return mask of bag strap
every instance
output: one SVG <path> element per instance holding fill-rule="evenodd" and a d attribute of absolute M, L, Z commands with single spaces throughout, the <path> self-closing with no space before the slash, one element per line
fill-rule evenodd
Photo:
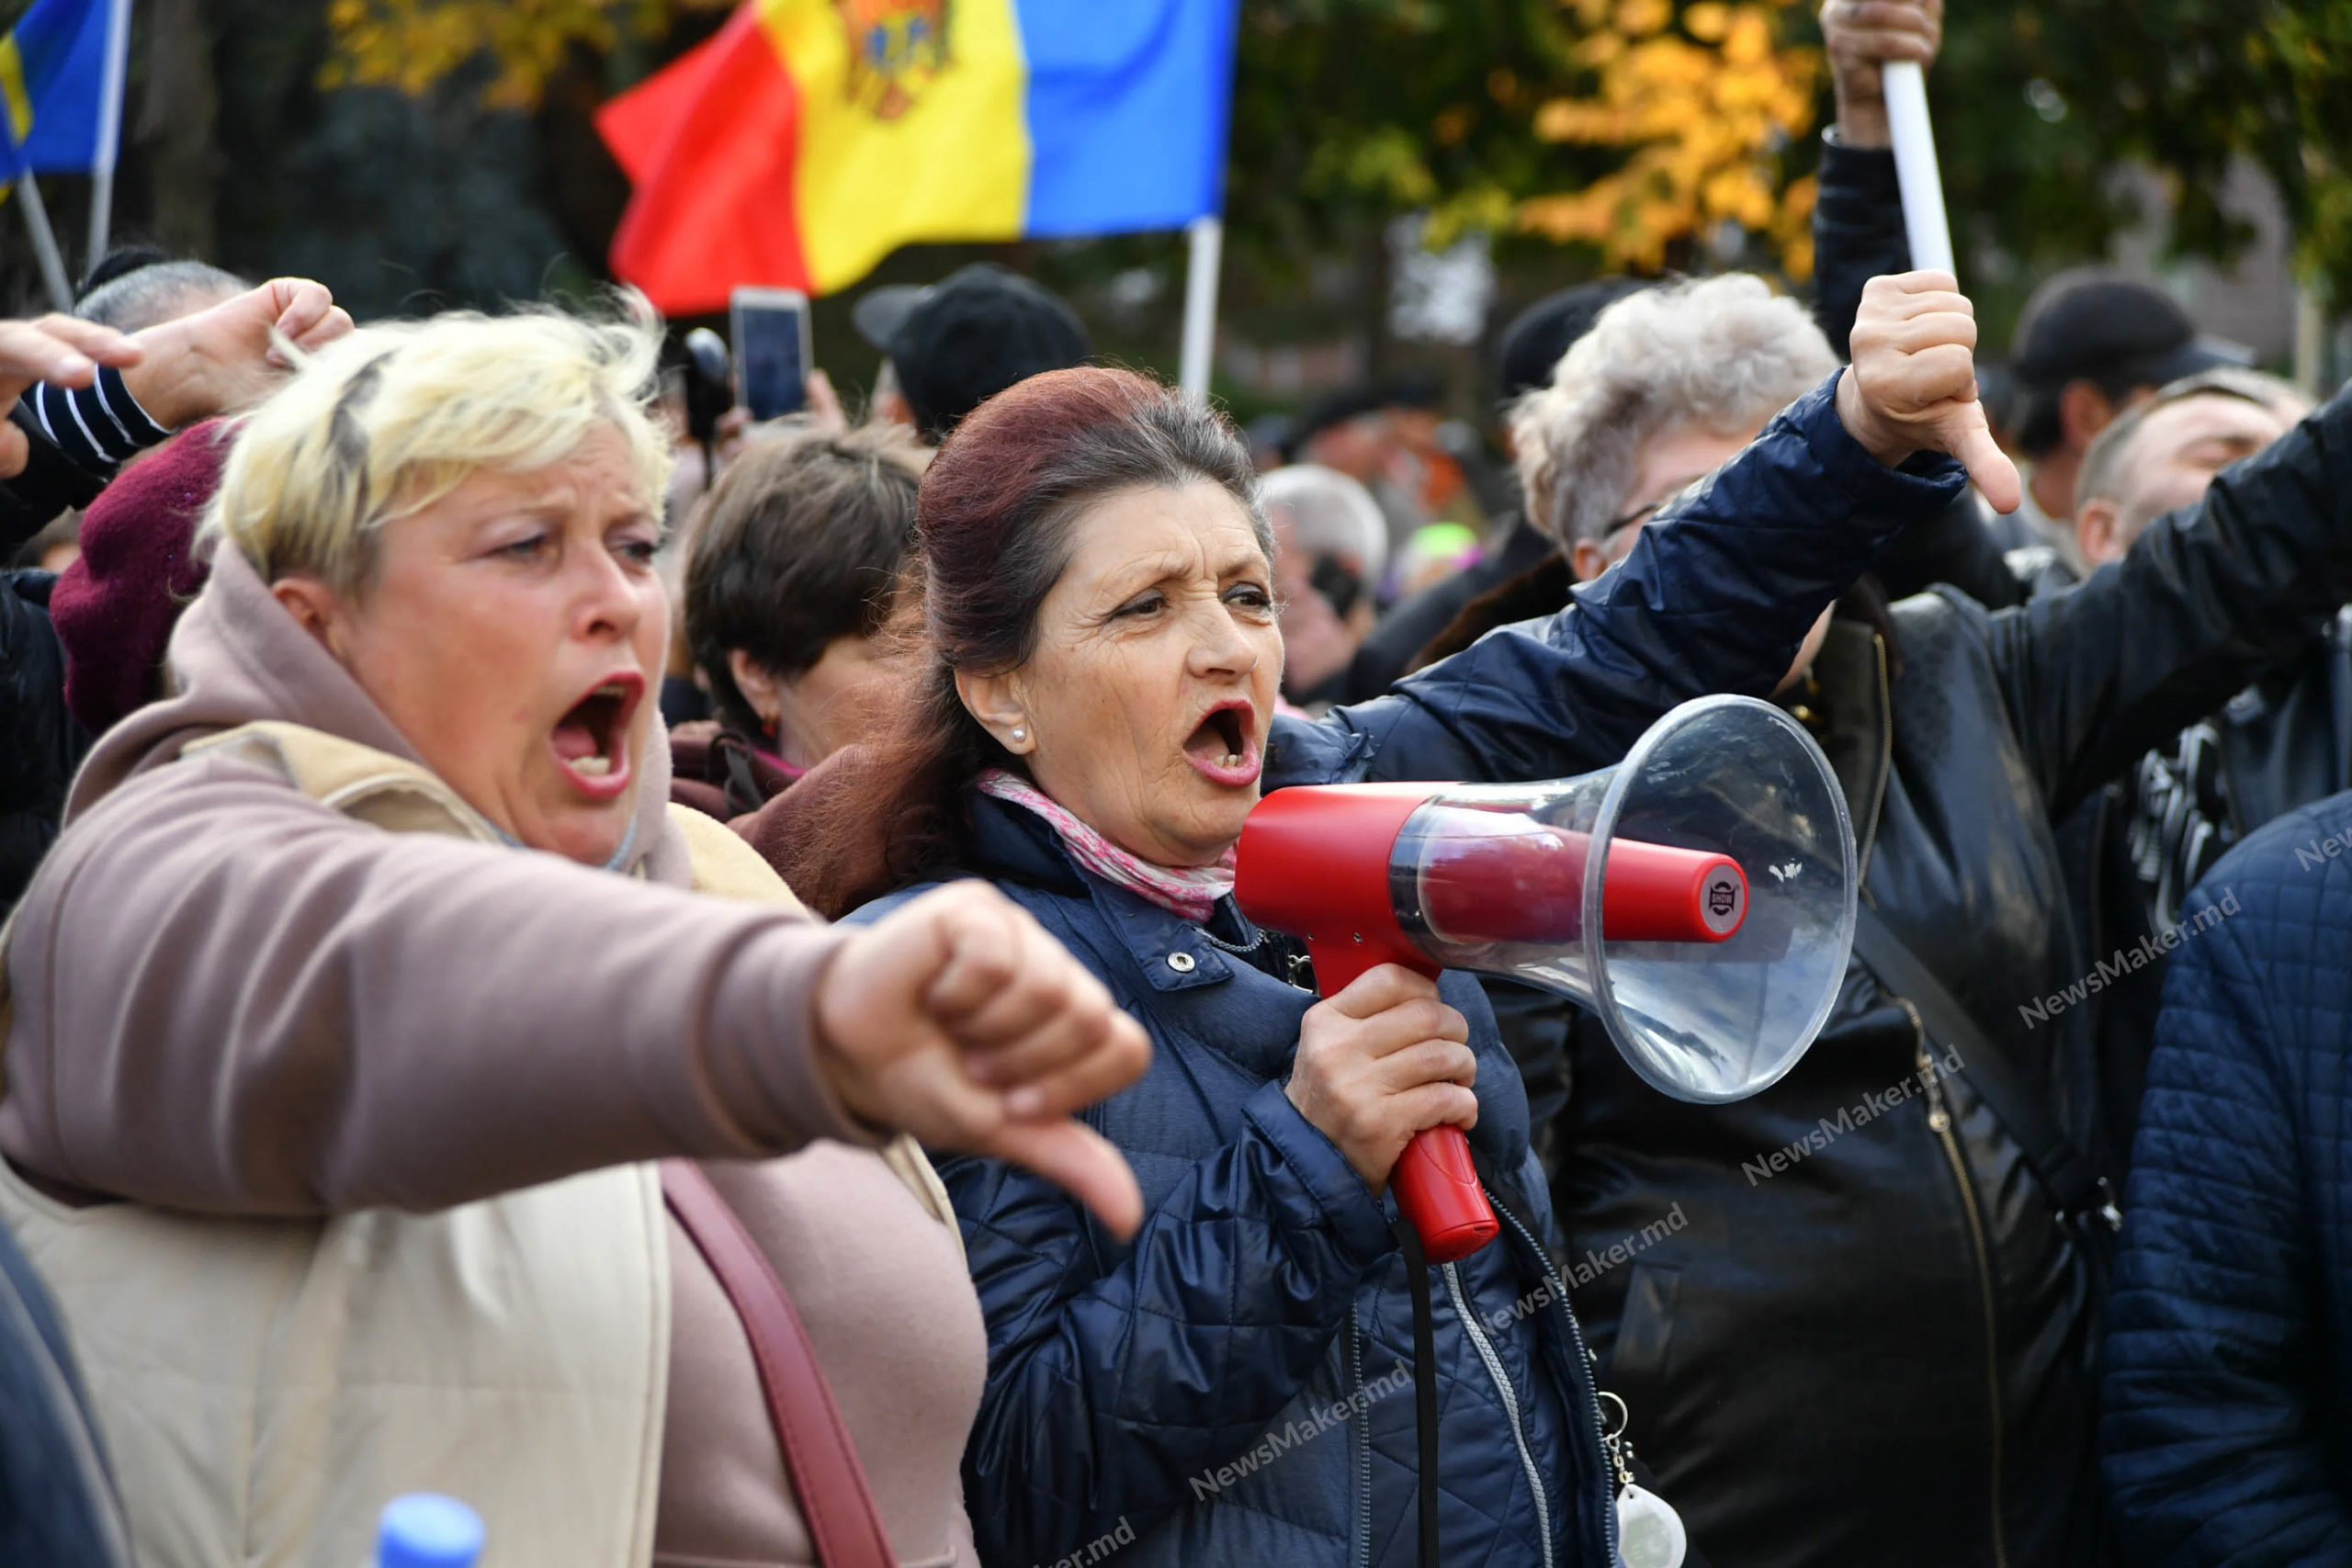
<path fill-rule="evenodd" d="M 692 1161 L 667 1158 L 660 1163 L 664 1201 L 709 1266 L 744 1325 L 772 1420 L 820 1568 L 895 1568 L 896 1562 L 861 1466 L 799 1315 L 777 1275 L 705 1172 Z"/>
<path fill-rule="evenodd" d="M 2020 1146 L 2030 1167 L 2066 1215 L 2114 1215 L 2108 1182 L 2016 1076 L 2006 1055 L 1916 953 L 1867 903 L 1858 903 L 1852 950 L 1889 992 L 1911 1004 L 1928 1040 L 1960 1055 L 1960 1074 Z"/>

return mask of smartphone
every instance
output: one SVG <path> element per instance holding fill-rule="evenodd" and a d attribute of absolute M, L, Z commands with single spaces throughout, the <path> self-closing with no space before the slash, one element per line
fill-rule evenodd
<path fill-rule="evenodd" d="M 811 366 L 809 302 L 806 295 L 798 290 L 740 287 L 731 291 L 729 310 L 737 397 L 756 422 L 801 412 L 806 406 L 806 380 Z"/>

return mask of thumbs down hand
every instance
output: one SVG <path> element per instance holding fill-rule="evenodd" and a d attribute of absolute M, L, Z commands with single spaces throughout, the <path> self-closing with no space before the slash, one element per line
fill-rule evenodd
<path fill-rule="evenodd" d="M 2012 513 L 2022 501 L 2021 481 L 2015 467 L 1996 443 L 1978 396 L 1973 356 L 1978 334 L 1972 304 L 1948 272 L 1917 272 L 1874 278 L 1866 286 L 1851 339 L 1852 362 L 1838 387 L 1837 406 L 1842 424 L 1859 444 L 1887 466 L 1897 466 L 1918 450 L 1942 451 L 1957 458 L 1996 511 Z"/>

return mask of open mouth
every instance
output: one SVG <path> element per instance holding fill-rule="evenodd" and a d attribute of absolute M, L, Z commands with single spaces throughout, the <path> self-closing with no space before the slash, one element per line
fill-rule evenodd
<path fill-rule="evenodd" d="M 631 717 L 644 693 L 644 680 L 633 672 L 607 679 L 588 692 L 563 715 L 553 729 L 550 744 L 559 763 L 578 786 L 590 795 L 609 799 L 626 786 L 630 772 L 628 748 Z"/>
<path fill-rule="evenodd" d="M 1255 737 L 1256 716 L 1250 704 L 1238 700 L 1223 703 L 1209 711 L 1184 744 L 1184 752 L 1199 771 L 1217 784 L 1245 784 L 1255 781 L 1259 769 L 1258 747 Z"/>

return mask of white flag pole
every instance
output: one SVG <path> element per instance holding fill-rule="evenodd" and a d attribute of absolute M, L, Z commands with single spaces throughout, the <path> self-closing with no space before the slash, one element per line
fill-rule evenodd
<path fill-rule="evenodd" d="M 1180 368 L 1180 388 L 1184 396 L 1204 405 L 1208 400 L 1213 365 L 1222 241 L 1222 220 L 1215 214 L 1194 219 L 1187 227 L 1189 248 Z"/>
<path fill-rule="evenodd" d="M 130 0 L 108 0 L 108 16 L 97 124 L 97 141 L 93 162 L 93 184 L 87 261 L 91 268 L 106 254 L 109 234 L 111 200 L 119 152 L 130 18 Z"/>
<path fill-rule="evenodd" d="M 62 260 L 33 172 L 28 167 L 17 177 L 16 187 L 38 256 L 43 278 L 56 310 L 62 312 L 70 310 L 74 301 Z"/>
<path fill-rule="evenodd" d="M 1887 62 L 1883 68 L 1883 83 L 1913 269 L 1957 272 L 1947 219 L 1923 72 L 1917 62 Z"/>

